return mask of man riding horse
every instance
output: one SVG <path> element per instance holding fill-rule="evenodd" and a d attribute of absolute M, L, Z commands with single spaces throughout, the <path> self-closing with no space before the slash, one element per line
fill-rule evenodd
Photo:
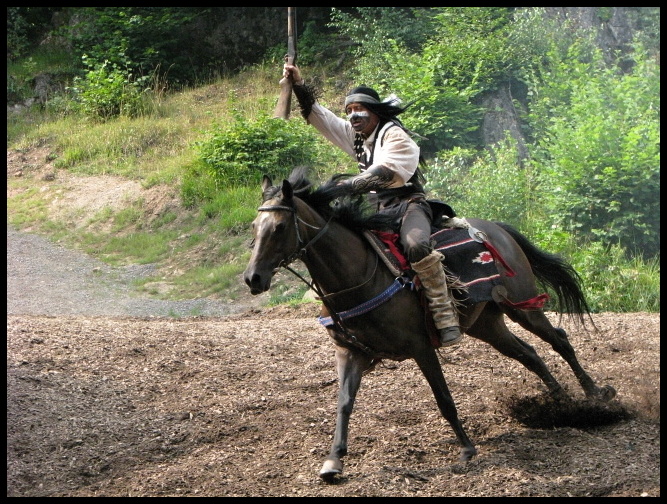
<path fill-rule="evenodd" d="M 346 121 L 318 103 L 316 89 L 305 84 L 297 65 L 284 64 L 284 77 L 292 82 L 292 87 L 301 109 L 302 116 L 327 139 L 357 160 L 360 174 L 345 179 L 342 183 L 349 184 L 355 194 L 367 193 L 379 212 L 396 214 L 400 224 L 400 241 L 404 252 L 412 268 L 417 274 L 426 294 L 442 347 L 459 343 L 464 336 L 459 327 L 458 315 L 448 289 L 442 263 L 444 256 L 432 247 L 430 239 L 433 211 L 426 198 L 423 186 L 425 179 L 420 166 L 424 164 L 420 149 L 397 116 L 406 110 L 410 104 L 401 108 L 398 98 L 381 101 L 377 92 L 371 88 L 364 86 L 356 87 L 346 96 L 345 103 Z"/>

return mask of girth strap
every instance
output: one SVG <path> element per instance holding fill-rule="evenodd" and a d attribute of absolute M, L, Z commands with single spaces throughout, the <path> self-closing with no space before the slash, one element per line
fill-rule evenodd
<path fill-rule="evenodd" d="M 402 288 L 408 287 L 413 289 L 413 284 L 402 277 L 397 277 L 393 283 L 383 292 L 377 296 L 353 308 L 337 314 L 338 320 L 343 320 L 364 314 L 374 309 L 387 301 Z M 334 325 L 334 321 L 332 317 L 323 317 L 319 316 L 318 320 L 322 325 L 326 327 Z"/>

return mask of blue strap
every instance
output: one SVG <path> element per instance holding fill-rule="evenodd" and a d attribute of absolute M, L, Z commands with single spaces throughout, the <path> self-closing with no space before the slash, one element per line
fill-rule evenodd
<path fill-rule="evenodd" d="M 341 321 L 350 318 L 369 312 L 387 301 L 399 290 L 407 286 L 412 286 L 412 282 L 407 282 L 399 277 L 383 292 L 372 299 L 361 304 L 356 307 L 337 314 Z M 333 317 L 324 317 L 318 316 L 318 320 L 322 325 L 326 327 L 334 325 Z"/>

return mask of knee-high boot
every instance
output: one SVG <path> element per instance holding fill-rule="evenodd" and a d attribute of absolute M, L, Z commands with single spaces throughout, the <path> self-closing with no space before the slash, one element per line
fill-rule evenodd
<path fill-rule="evenodd" d="M 445 274 L 442 263 L 444 256 L 434 249 L 428 256 L 415 263 L 411 263 L 411 267 L 417 274 L 425 291 L 442 346 L 453 345 L 461 341 L 463 335 L 460 331 L 457 312 L 448 290 Z"/>

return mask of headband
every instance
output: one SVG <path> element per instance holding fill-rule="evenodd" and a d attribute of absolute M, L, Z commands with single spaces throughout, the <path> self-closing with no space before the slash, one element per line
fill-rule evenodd
<path fill-rule="evenodd" d="M 347 96 L 345 100 L 345 106 L 351 103 L 362 103 L 379 104 L 380 102 L 371 96 L 366 94 L 360 93 L 352 94 Z"/>

